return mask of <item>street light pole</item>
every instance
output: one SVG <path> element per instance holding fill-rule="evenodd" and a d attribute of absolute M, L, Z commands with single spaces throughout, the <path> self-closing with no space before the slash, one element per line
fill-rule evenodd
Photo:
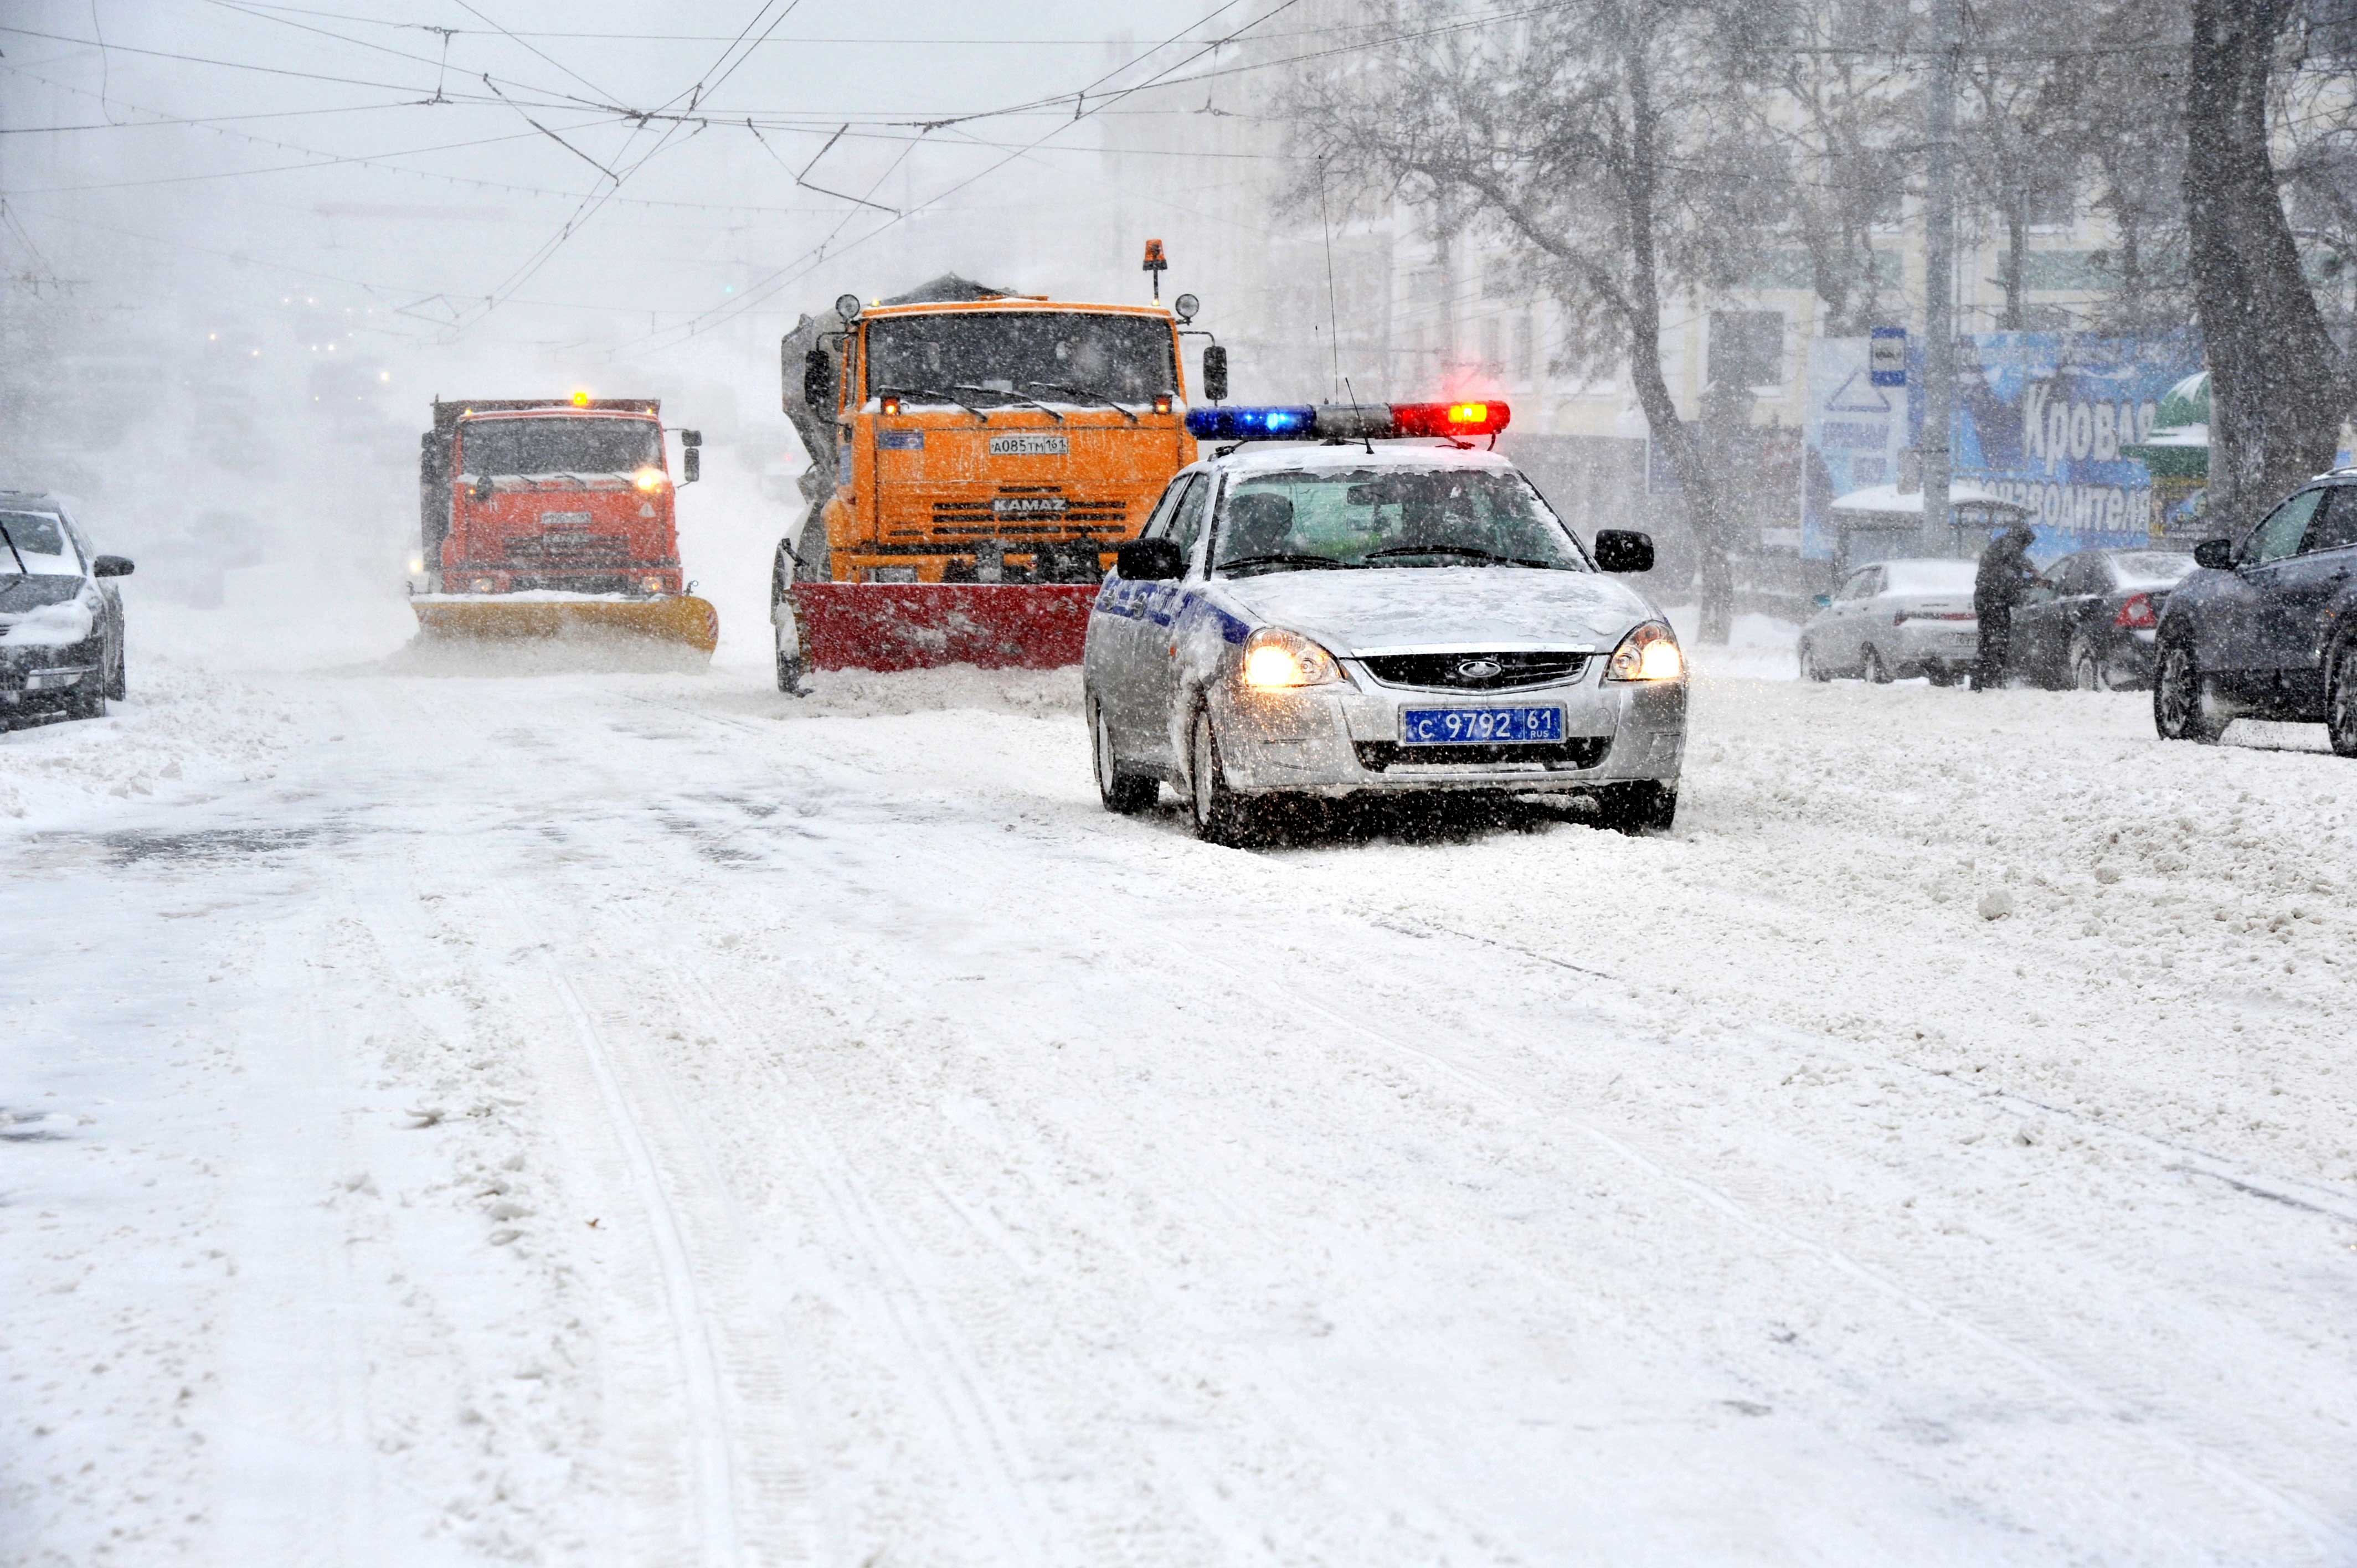
<path fill-rule="evenodd" d="M 1953 102 L 1959 37 L 1959 0 L 1935 0 L 1935 48 L 1926 108 L 1928 149 L 1925 260 L 1924 421 L 1919 446 L 1924 534 L 1943 542 L 1951 537 L 1951 503 L 1953 405 L 1956 378 L 1953 311 L 1954 193 L 1953 162 Z"/>

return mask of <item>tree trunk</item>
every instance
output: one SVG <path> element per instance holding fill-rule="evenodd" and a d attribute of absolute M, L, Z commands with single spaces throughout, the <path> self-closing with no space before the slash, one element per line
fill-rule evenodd
<path fill-rule="evenodd" d="M 2005 301 L 2002 317 L 1998 324 L 1999 330 L 2018 331 L 2026 328 L 2025 289 L 2028 230 L 2026 195 L 2014 190 L 2007 201 L 2006 225 L 2008 249 L 2001 268 L 2001 282 Z"/>
<path fill-rule="evenodd" d="M 2336 449 L 2344 395 L 2338 359 L 2305 277 L 2278 193 L 2268 142 L 2266 96 L 2276 42 L 2290 20 L 2294 0 L 2192 0 L 2184 187 L 2194 298 L 2212 380 L 2210 509 L 2223 527 L 2236 531 L 2309 476 L 2330 466 Z"/>
<path fill-rule="evenodd" d="M 1663 375 L 1660 356 L 1661 305 L 1655 229 L 1655 179 L 1659 166 L 1658 117 L 1652 102 L 1642 35 L 1624 45 L 1623 68 L 1631 111 L 1630 137 L 1623 177 L 1627 200 L 1630 281 L 1627 315 L 1632 384 L 1654 441 L 1665 444 L 1683 490 L 1696 549 L 1700 621 L 1697 637 L 1700 643 L 1724 645 L 1730 639 L 1733 606 L 1732 575 L 1719 489 L 1690 427 L 1679 419 L 1674 401 Z"/>

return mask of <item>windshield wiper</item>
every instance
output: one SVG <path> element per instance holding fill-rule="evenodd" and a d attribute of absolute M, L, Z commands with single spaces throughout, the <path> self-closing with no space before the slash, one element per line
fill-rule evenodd
<path fill-rule="evenodd" d="M 1064 416 L 1049 405 L 1014 391 L 981 386 L 973 386 L 961 384 L 952 390 L 963 392 L 985 393 L 996 396 L 1005 396 L 1045 412 L 1059 424 L 1064 423 Z"/>
<path fill-rule="evenodd" d="M 1087 404 L 1108 407 L 1123 414 L 1131 425 L 1137 425 L 1140 422 L 1136 414 L 1114 400 L 1087 389 L 1067 384 L 1034 381 L 1022 383 L 1028 386 L 1034 386 L 1068 394 Z"/>
<path fill-rule="evenodd" d="M 1239 568 L 1261 565 L 1294 565 L 1329 569 L 1352 569 L 1354 564 L 1316 554 L 1284 553 L 1266 553 L 1248 555 L 1221 562 L 1218 568 L 1222 571 L 1232 571 Z"/>
<path fill-rule="evenodd" d="M 904 399 L 934 399 L 959 406 L 974 416 L 978 422 L 986 425 L 988 422 L 986 413 L 956 396 L 953 392 L 925 386 L 908 387 L 897 386 L 884 389 Z"/>
<path fill-rule="evenodd" d="M 1471 547 L 1446 544 L 1423 544 L 1389 547 L 1371 553 L 1361 559 L 1369 561 L 1391 557 L 1436 554 L 1456 556 L 1495 564 L 1530 566 L 1544 569 L 1557 569 L 1557 564 L 1532 558 L 1506 556 Z"/>
<path fill-rule="evenodd" d="M 5 523 L 0 521 L 0 540 L 5 540 L 7 544 L 10 553 L 16 560 L 19 576 L 27 576 L 31 575 L 23 557 Z"/>

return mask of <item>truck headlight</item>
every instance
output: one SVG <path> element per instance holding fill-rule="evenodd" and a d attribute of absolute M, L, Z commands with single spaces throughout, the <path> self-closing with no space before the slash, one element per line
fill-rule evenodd
<path fill-rule="evenodd" d="M 644 592 L 651 595 L 662 593 L 663 585 L 662 578 L 651 575 L 641 579 L 641 587 Z"/>
<path fill-rule="evenodd" d="M 1266 628 L 1254 632 L 1245 641 L 1241 674 L 1244 684 L 1256 689 L 1295 688 L 1338 682 L 1343 678 L 1338 663 L 1326 650 L 1298 634 L 1279 628 Z"/>
<path fill-rule="evenodd" d="M 1609 660 L 1605 679 L 1613 682 L 1669 681 L 1681 679 L 1686 673 L 1682 652 L 1670 628 L 1662 622 L 1645 622 L 1636 627 L 1623 638 Z"/>
<path fill-rule="evenodd" d="M 487 577 L 478 577 L 473 580 L 470 585 L 472 593 L 486 594 L 493 592 L 495 585 L 492 578 Z"/>
<path fill-rule="evenodd" d="M 636 488 L 644 492 L 658 492 L 665 487 L 666 480 L 662 471 L 652 467 L 647 467 L 637 471 L 634 477 Z"/>

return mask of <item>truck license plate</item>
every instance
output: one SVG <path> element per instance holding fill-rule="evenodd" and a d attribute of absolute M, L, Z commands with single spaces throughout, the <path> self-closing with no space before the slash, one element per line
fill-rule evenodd
<path fill-rule="evenodd" d="M 1563 736 L 1563 711 L 1558 707 L 1409 708 L 1402 714 L 1402 739 L 1405 745 L 1439 745 L 1561 742 Z"/>
<path fill-rule="evenodd" d="M 991 436 L 988 451 L 994 456 L 1011 455 L 1032 456 L 1061 456 L 1069 454 L 1068 439 L 1063 435 L 1024 433 Z"/>

